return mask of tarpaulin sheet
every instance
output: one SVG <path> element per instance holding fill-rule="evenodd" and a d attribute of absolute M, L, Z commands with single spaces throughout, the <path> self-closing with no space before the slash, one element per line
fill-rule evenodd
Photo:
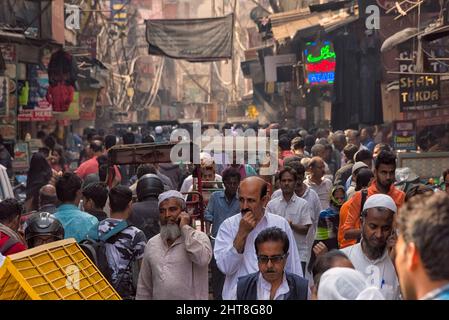
<path fill-rule="evenodd" d="M 198 19 L 177 19 L 155 20 L 146 20 L 146 37 L 149 44 L 149 54 L 167 56 L 176 59 L 184 59 L 193 62 L 198 62 L 215 61 L 232 58 L 233 28 L 234 21 L 232 14 L 222 17 Z"/>

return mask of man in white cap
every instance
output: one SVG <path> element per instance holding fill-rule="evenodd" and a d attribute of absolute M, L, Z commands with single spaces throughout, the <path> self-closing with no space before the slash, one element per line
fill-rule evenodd
<path fill-rule="evenodd" d="M 347 199 L 349 199 L 354 195 L 356 186 L 356 178 L 359 171 L 363 168 L 368 168 L 368 165 L 361 161 L 357 162 L 356 162 L 352 168 L 352 172 L 351 181 L 350 187 L 346 190 Z"/>
<path fill-rule="evenodd" d="M 189 215 L 185 210 L 186 203 L 183 196 L 180 192 L 172 190 L 160 194 L 158 200 L 161 230 L 159 234 L 150 239 L 145 248 L 137 289 L 136 299 L 141 300 L 208 300 L 208 265 L 212 256 L 212 249 L 210 241 L 206 234 L 191 227 L 191 220 Z"/>
<path fill-rule="evenodd" d="M 208 153 L 202 152 L 200 155 L 200 167 L 203 181 L 213 181 L 220 182 L 222 181 L 222 177 L 216 173 L 216 169 L 215 160 Z M 193 190 L 193 175 L 188 175 L 190 176 L 186 177 L 180 189 L 180 192 L 183 193 L 189 192 Z M 211 187 L 206 184 L 202 187 Z M 197 188 L 199 186 L 194 186 Z"/>
<path fill-rule="evenodd" d="M 393 263 L 390 257 L 387 244 L 396 238 L 395 230 L 393 228 L 394 216 L 397 211 L 397 206 L 390 196 L 383 194 L 375 194 L 368 198 L 365 202 L 361 216 L 362 241 L 358 243 L 340 250 L 346 254 L 356 269 L 366 276 L 369 284 L 378 287 L 387 300 L 399 299 L 399 283 Z"/>

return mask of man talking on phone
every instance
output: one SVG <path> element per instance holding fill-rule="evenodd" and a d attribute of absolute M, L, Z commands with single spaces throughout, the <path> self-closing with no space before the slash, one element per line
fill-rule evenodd
<path fill-rule="evenodd" d="M 258 261 L 254 244 L 256 238 L 261 231 L 270 227 L 277 227 L 286 232 L 289 242 L 289 254 L 286 260 L 285 271 L 301 276 L 303 273 L 295 240 L 291 229 L 287 220 L 281 216 L 271 213 L 265 211 L 265 206 L 270 198 L 268 194 L 268 185 L 261 177 L 248 177 L 240 183 L 238 195 L 239 199 L 241 212 L 225 220 L 220 227 L 215 241 L 214 254 L 218 267 L 226 275 L 222 296 L 224 300 L 228 300 L 232 299 L 236 296 L 237 284 L 238 278 L 258 271 Z"/>
<path fill-rule="evenodd" d="M 160 217 L 160 233 L 149 240 L 146 246 L 137 287 L 136 300 L 208 300 L 208 265 L 212 256 L 212 247 L 208 236 L 204 233 L 195 229 L 191 225 L 190 215 L 185 211 L 186 205 L 184 197 L 180 192 L 172 190 L 159 195 L 158 202 Z"/>

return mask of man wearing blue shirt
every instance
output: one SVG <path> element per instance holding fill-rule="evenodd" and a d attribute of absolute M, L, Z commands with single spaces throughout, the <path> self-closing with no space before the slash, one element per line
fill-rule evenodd
<path fill-rule="evenodd" d="M 209 200 L 207 208 L 205 213 L 206 227 L 207 234 L 211 235 L 213 239 L 216 237 L 220 226 L 224 220 L 240 212 L 240 206 L 237 194 L 237 190 L 241 180 L 241 176 L 238 170 L 232 167 L 228 167 L 223 171 L 222 176 L 225 189 L 224 191 L 217 191 L 212 194 Z M 225 279 L 225 275 L 219 270 L 216 264 L 214 256 L 211 261 L 212 284 L 214 299 L 221 300 L 222 291 Z M 210 224 L 212 224 L 212 230 L 210 233 Z"/>
<path fill-rule="evenodd" d="M 54 215 L 54 217 L 60 221 L 64 228 L 65 234 L 65 239 L 70 238 L 75 238 L 77 242 L 83 241 L 90 229 L 98 223 L 98 219 L 95 217 L 78 209 L 78 205 L 82 197 L 81 189 L 82 181 L 76 174 L 67 172 L 63 176 L 59 177 L 56 183 L 56 192 L 58 199 L 61 203 Z"/>

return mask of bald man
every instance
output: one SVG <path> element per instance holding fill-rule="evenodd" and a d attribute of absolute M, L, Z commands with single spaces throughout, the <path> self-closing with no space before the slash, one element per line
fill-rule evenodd
<path fill-rule="evenodd" d="M 56 190 L 54 186 L 50 184 L 49 184 L 42 186 L 39 192 L 39 212 L 47 212 L 53 214 L 55 213 L 57 209 L 58 201 L 56 193 Z"/>
<path fill-rule="evenodd" d="M 287 220 L 280 216 L 272 213 L 266 212 L 264 209 L 269 199 L 268 192 L 268 185 L 261 177 L 248 177 L 240 183 L 238 194 L 241 212 L 225 220 L 220 227 L 215 242 L 214 253 L 218 268 L 226 275 L 222 296 L 224 300 L 229 300 L 236 296 L 237 278 L 259 271 L 258 261 L 255 249 L 255 239 L 260 232 L 266 228 L 275 226 L 280 228 L 286 232 L 290 242 L 288 253 L 283 259 L 286 259 L 286 271 L 292 273 L 303 276 L 299 255 L 292 231 Z"/>

